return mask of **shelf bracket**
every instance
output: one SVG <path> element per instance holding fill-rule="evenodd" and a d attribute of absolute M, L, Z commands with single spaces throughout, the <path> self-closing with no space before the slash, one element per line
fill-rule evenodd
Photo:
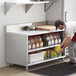
<path fill-rule="evenodd" d="M 6 16 L 6 13 L 10 10 L 12 6 L 17 5 L 14 3 L 10 3 L 4 2 L 4 13 Z"/>
<path fill-rule="evenodd" d="M 34 4 L 26 4 L 26 14 L 28 12 L 33 5 Z"/>
<path fill-rule="evenodd" d="M 44 4 L 44 11 L 47 12 L 54 3 L 58 1 L 57 0 L 53 0 L 51 1 L 47 4 Z"/>
<path fill-rule="evenodd" d="M 1 2 L 0 3 L 0 8 L 3 13 L 4 8 L 3 10 L 4 6 L 3 8 L 4 4 L 4 1 L 3 1 Z"/>

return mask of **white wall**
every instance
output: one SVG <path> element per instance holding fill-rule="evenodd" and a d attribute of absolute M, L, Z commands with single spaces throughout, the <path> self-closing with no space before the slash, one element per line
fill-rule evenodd
<path fill-rule="evenodd" d="M 56 1 L 50 8 L 47 12 L 46 15 L 46 20 L 49 21 L 53 21 L 53 22 L 58 19 L 63 19 L 63 12 L 62 14 L 63 8 L 62 7 L 63 5 L 62 0 L 56 0 Z"/>
<path fill-rule="evenodd" d="M 8 11 L 6 15 L 3 14 L 1 10 L 0 8 L 0 67 L 2 67 L 6 66 L 5 59 L 5 48 L 4 35 L 4 26 L 6 26 L 8 24 L 13 24 L 20 23 L 33 22 L 45 21 L 45 17 L 44 6 L 43 4 L 39 4 L 32 6 L 32 8 L 26 13 L 28 14 L 25 14 L 25 10 L 24 6 L 18 5 L 13 7 Z"/>
<path fill-rule="evenodd" d="M 76 6 L 75 8 L 76 4 L 76 0 L 64 0 L 65 2 L 65 11 L 67 11 L 66 18 L 67 21 L 72 21 L 70 20 L 75 21 L 76 21 Z"/>

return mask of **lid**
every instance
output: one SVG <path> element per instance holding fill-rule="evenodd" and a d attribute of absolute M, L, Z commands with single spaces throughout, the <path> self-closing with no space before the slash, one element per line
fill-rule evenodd
<path fill-rule="evenodd" d="M 55 34 L 60 34 L 58 32 Z"/>
<path fill-rule="evenodd" d="M 52 35 L 52 33 L 47 34 L 50 35 Z"/>
<path fill-rule="evenodd" d="M 37 38 L 39 36 L 33 36 L 33 38 Z"/>
<path fill-rule="evenodd" d="M 28 39 L 32 39 L 34 37 L 28 37 Z"/>
<path fill-rule="evenodd" d="M 43 36 L 48 36 L 48 34 L 44 34 Z"/>
<path fill-rule="evenodd" d="M 55 35 L 57 33 L 52 33 L 52 35 Z"/>
<path fill-rule="evenodd" d="M 40 37 L 40 35 L 35 36 L 38 37 Z"/>

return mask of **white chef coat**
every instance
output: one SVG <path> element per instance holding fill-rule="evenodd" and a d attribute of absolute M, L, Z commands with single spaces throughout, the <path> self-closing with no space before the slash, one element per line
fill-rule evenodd
<path fill-rule="evenodd" d="M 75 31 L 76 33 L 76 21 L 69 21 L 65 23 L 66 25 L 65 31 L 67 36 L 67 37 L 71 37 L 72 40 L 72 36 L 73 38 Z"/>

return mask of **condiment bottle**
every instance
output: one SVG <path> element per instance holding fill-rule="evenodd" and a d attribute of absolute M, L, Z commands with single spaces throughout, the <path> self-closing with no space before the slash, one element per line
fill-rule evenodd
<path fill-rule="evenodd" d="M 59 33 L 56 33 L 57 38 L 58 40 L 58 44 L 62 43 L 61 42 L 61 39 Z"/>
<path fill-rule="evenodd" d="M 39 48 L 39 44 L 37 36 L 34 36 L 34 38 L 35 48 Z"/>
<path fill-rule="evenodd" d="M 30 37 L 31 45 L 32 49 L 36 49 L 35 48 L 34 38 L 32 37 Z"/>
<path fill-rule="evenodd" d="M 28 50 L 31 50 L 32 48 L 31 41 L 30 40 L 31 38 L 29 36 L 28 41 Z"/>
<path fill-rule="evenodd" d="M 52 45 L 51 44 L 51 42 L 49 38 L 48 34 L 44 34 L 46 35 L 43 35 L 44 46 Z"/>
<path fill-rule="evenodd" d="M 51 41 L 48 33 L 48 46 L 51 45 Z"/>
<path fill-rule="evenodd" d="M 44 55 L 44 60 L 48 59 L 48 51 L 46 51 Z"/>
<path fill-rule="evenodd" d="M 48 50 L 48 58 L 51 58 L 51 50 Z"/>
<path fill-rule="evenodd" d="M 58 42 L 58 40 L 56 36 L 56 33 L 53 33 L 54 39 L 54 44 L 55 46 Z"/>
<path fill-rule="evenodd" d="M 54 37 L 52 32 L 52 35 L 51 40 L 52 40 L 51 44 L 54 45 Z"/>
<path fill-rule="evenodd" d="M 49 37 L 51 44 L 49 45 L 53 45 L 52 44 L 53 37 L 51 33 L 50 32 Z"/>
<path fill-rule="evenodd" d="M 39 48 L 43 47 L 43 42 L 41 37 L 39 36 L 38 36 Z"/>
<path fill-rule="evenodd" d="M 57 35 L 59 33 L 55 33 L 55 45 L 58 44 L 58 40 Z"/>

